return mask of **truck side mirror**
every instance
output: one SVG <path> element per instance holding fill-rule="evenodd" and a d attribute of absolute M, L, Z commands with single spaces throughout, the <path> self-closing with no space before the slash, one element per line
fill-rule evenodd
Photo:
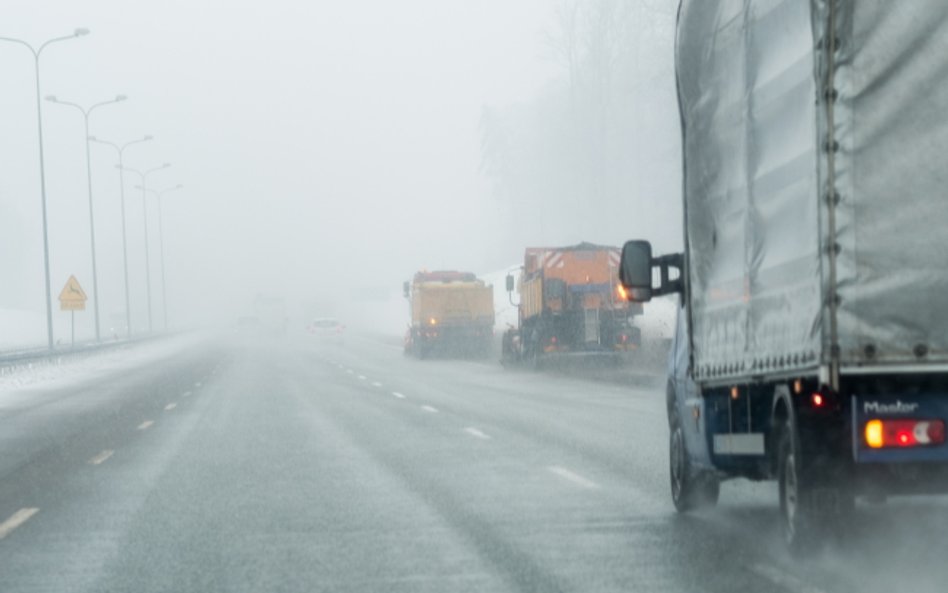
<path fill-rule="evenodd" d="M 649 302 L 652 297 L 652 268 L 653 262 L 651 245 L 648 241 L 638 240 L 633 240 L 625 243 L 623 247 L 620 264 L 619 277 L 621 283 L 628 292 L 629 300 L 633 302 Z"/>
<path fill-rule="evenodd" d="M 513 292 L 513 291 L 515 287 L 515 283 L 514 278 L 512 274 L 508 274 L 506 277 L 506 288 L 507 292 Z"/>
<path fill-rule="evenodd" d="M 403 282 L 403 291 L 405 299 L 410 297 L 410 285 L 408 281 Z"/>

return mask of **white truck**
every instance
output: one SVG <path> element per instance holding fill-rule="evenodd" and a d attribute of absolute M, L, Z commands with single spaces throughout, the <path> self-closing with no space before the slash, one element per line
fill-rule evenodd
<path fill-rule="evenodd" d="M 679 15 L 676 61 L 683 148 L 684 253 L 653 257 L 648 241 L 629 241 L 622 252 L 621 279 L 634 300 L 645 301 L 658 294 L 681 293 L 681 305 L 667 388 L 671 489 L 674 506 L 683 511 L 717 502 L 719 481 L 726 478 L 778 479 L 784 539 L 794 552 L 808 552 L 819 544 L 825 529 L 841 523 L 857 497 L 948 491 L 948 446 L 945 442 L 948 396 L 948 91 L 948 3 L 941 0 L 683 0 Z"/>

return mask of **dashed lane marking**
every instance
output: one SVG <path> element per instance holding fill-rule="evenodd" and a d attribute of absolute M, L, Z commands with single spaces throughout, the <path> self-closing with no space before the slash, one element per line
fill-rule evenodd
<path fill-rule="evenodd" d="M 395 397 L 399 399 L 404 399 L 407 397 L 406 396 L 399 392 L 392 391 L 392 395 Z"/>
<path fill-rule="evenodd" d="M 805 582 L 799 578 L 783 570 L 776 567 L 763 564 L 748 565 L 747 569 L 754 574 L 774 584 L 783 589 L 796 593 L 824 593 L 824 590 L 813 586 Z"/>
<path fill-rule="evenodd" d="M 430 413 L 437 413 L 438 409 L 432 406 L 428 405 L 422 405 L 421 408 L 423 410 Z"/>
<path fill-rule="evenodd" d="M 36 508 L 21 508 L 0 525 L 0 540 L 4 539 L 7 536 L 37 513 L 40 509 Z"/>
<path fill-rule="evenodd" d="M 100 465 L 108 459 L 114 454 L 114 450 L 104 450 L 89 460 L 88 464 L 95 465 Z"/>
<path fill-rule="evenodd" d="M 468 427 L 463 430 L 470 435 L 483 440 L 489 440 L 491 437 L 478 429 L 473 427 Z"/>
<path fill-rule="evenodd" d="M 182 394 L 182 397 L 189 397 L 192 393 L 191 391 L 187 391 Z"/>
<path fill-rule="evenodd" d="M 368 378 L 364 375 L 358 375 L 358 379 L 363 381 L 367 379 Z"/>
<path fill-rule="evenodd" d="M 346 369 L 346 373 L 349 374 L 354 374 L 354 371 L 351 369 Z"/>
<path fill-rule="evenodd" d="M 601 487 L 594 482 L 567 469 L 560 466 L 550 466 L 546 469 L 552 473 L 577 485 L 589 489 L 597 489 Z"/>
<path fill-rule="evenodd" d="M 166 411 L 170 411 L 176 408 L 178 404 L 174 403 L 170 403 L 164 407 L 165 412 Z"/>
<path fill-rule="evenodd" d="M 197 382 L 193 385 L 197 388 L 199 388 L 203 385 L 202 384 L 201 382 Z"/>
<path fill-rule="evenodd" d="M 149 420 L 143 422 L 136 428 L 139 430 L 146 430 L 151 427 L 154 423 L 153 421 Z"/>
<path fill-rule="evenodd" d="M 372 386 L 379 388 L 383 387 L 382 386 L 382 383 L 378 382 L 372 382 Z"/>

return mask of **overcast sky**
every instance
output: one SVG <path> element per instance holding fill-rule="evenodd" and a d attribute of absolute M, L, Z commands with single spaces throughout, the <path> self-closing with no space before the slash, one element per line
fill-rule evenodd
<path fill-rule="evenodd" d="M 557 72 L 557 66 L 542 54 L 541 34 L 551 24 L 551 5 L 545 0 L 268 1 L 180 0 L 142 2 L 125 0 L 3 0 L 0 36 L 23 38 L 35 44 L 86 26 L 92 34 L 48 46 L 41 61 L 42 93 L 87 105 L 126 93 L 129 101 L 100 108 L 91 118 L 91 134 L 119 143 L 150 134 L 156 139 L 126 150 L 126 165 L 145 170 L 169 161 L 171 168 L 150 175 L 148 185 L 157 189 L 183 184 L 185 189 L 167 194 L 162 202 L 169 297 L 173 314 L 187 321 L 240 310 L 256 292 L 281 293 L 296 301 L 391 288 L 419 268 L 462 268 L 486 271 L 522 258 L 516 251 L 503 263 L 489 246 L 503 212 L 481 172 L 479 121 L 483 105 L 512 105 L 534 96 Z M 0 308 L 43 311 L 42 247 L 32 57 L 23 47 L 3 42 L 0 51 Z M 92 281 L 82 116 L 75 109 L 43 102 L 53 297 L 73 273 L 91 295 Z M 92 145 L 92 168 L 102 320 L 123 317 L 120 200 L 114 150 Z M 125 183 L 133 323 L 145 324 L 144 223 L 138 181 L 131 175 Z M 157 203 L 149 197 L 152 278 L 157 320 L 160 303 Z M 91 313 L 85 312 L 82 329 L 91 329 Z M 61 328 L 67 317 L 55 312 Z"/>

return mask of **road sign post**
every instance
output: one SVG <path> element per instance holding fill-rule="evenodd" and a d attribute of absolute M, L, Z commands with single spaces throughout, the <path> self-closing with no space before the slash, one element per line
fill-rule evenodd
<path fill-rule="evenodd" d="M 87 298 L 86 294 L 81 287 L 75 277 L 71 275 L 66 284 L 59 295 L 60 307 L 62 311 L 69 311 L 71 314 L 71 335 L 72 347 L 74 347 L 75 341 L 75 311 L 84 311 Z"/>

